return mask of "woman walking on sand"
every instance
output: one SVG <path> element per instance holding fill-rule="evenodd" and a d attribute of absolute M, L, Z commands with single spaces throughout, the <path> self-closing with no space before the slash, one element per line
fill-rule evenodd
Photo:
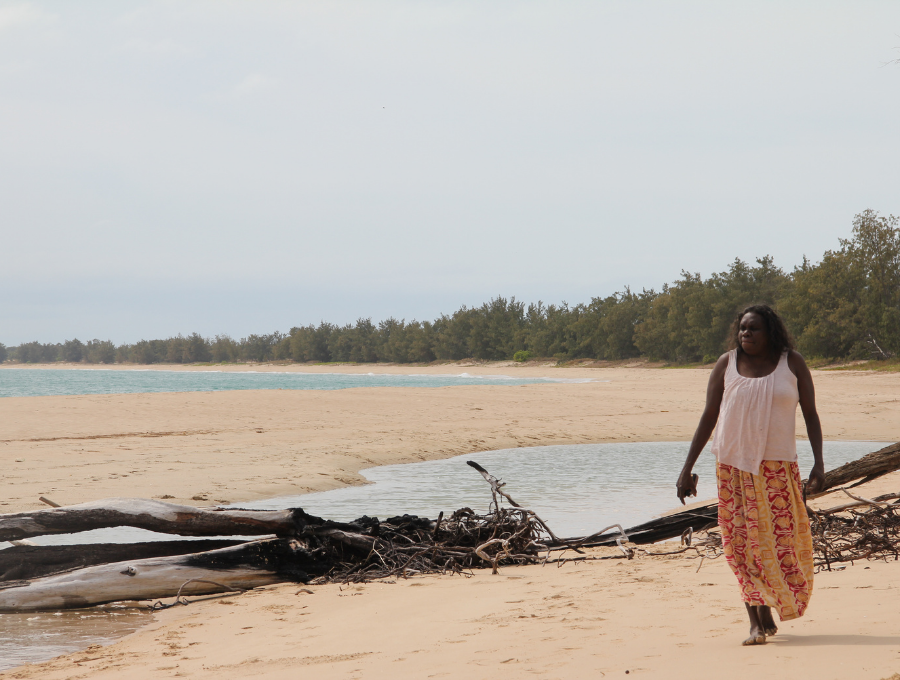
<path fill-rule="evenodd" d="M 750 620 L 750 634 L 743 645 L 765 644 L 767 636 L 778 632 L 770 610 L 774 608 L 783 622 L 802 616 L 809 602 L 813 583 L 812 540 L 797 461 L 795 434 L 796 405 L 800 404 L 815 459 L 806 489 L 813 494 L 824 486 L 821 424 L 816 410 L 813 380 L 803 357 L 793 349 L 791 339 L 780 317 L 767 304 L 747 307 L 732 324 L 731 350 L 718 359 L 708 384 L 706 405 L 676 486 L 679 500 L 697 493 L 691 470 L 715 428 L 712 450 L 717 460 L 718 516 L 726 559 L 738 580 Z"/>

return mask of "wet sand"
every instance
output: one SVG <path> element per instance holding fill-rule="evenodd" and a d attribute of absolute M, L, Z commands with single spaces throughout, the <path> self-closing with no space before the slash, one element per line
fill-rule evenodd
<path fill-rule="evenodd" d="M 768 670 L 815 678 L 886 678 L 900 669 L 900 619 L 888 590 L 900 589 L 900 564 L 870 563 L 819 576 L 808 616 L 789 624 L 763 649 L 740 648 L 746 626 L 735 580 L 723 560 L 705 562 L 698 574 L 696 560 L 640 557 L 542 567 L 507 568 L 497 577 L 481 571 L 473 577 L 427 577 L 341 590 L 338 586 L 315 587 L 313 596 L 287 584 L 161 613 L 154 625 L 110 646 L 7 672 L 2 677 L 38 678 L 293 677 L 306 671 L 325 678 L 428 677 L 490 677 L 519 673 L 551 678 L 624 677 L 626 671 L 651 677 L 689 678 L 756 677 Z M 4 464 L 2 512 L 40 507 L 39 494 L 67 504 L 113 496 L 172 497 L 172 501 L 198 504 L 239 501 L 360 483 L 360 468 L 518 446 L 620 441 L 689 440 L 701 411 L 708 371 L 703 369 L 573 368 L 560 377 L 587 377 L 611 382 L 433 388 L 371 388 L 335 391 L 273 391 L 12 398 L 0 400 L 0 453 Z M 827 439 L 897 441 L 900 420 L 900 373 L 815 372 L 820 411 Z M 550 368 L 505 366 L 465 367 L 466 372 L 545 375 Z M 894 475 L 859 493 L 896 491 Z"/>

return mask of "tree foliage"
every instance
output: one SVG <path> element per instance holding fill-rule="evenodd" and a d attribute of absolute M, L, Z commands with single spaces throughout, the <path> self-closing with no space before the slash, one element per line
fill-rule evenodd
<path fill-rule="evenodd" d="M 854 217 L 852 235 L 815 265 L 806 259 L 789 274 L 777 266 L 769 255 L 758 259 L 752 265 L 736 258 L 727 268 L 704 279 L 699 273 L 682 272 L 681 278 L 659 290 L 624 291 L 576 305 L 535 303 L 526 305 L 514 298 L 497 297 L 477 307 L 464 306 L 431 322 L 390 318 L 376 323 L 365 317 L 343 327 L 324 322 L 265 335 L 250 335 L 237 341 L 223 334 L 210 339 L 194 334 L 116 346 L 110 341 L 69 340 L 59 344 L 25 343 L 9 349 L 0 344 L 0 362 L 8 357 L 17 362 L 162 363 L 291 361 L 300 362 L 425 362 L 471 358 L 482 360 L 510 359 L 515 356 L 552 357 L 561 360 L 585 358 L 619 360 L 642 356 L 678 363 L 714 360 L 724 349 L 734 314 L 751 303 L 768 303 L 780 311 L 802 352 L 813 357 L 834 358 L 891 357 L 900 353 L 900 219 L 867 210 Z"/>

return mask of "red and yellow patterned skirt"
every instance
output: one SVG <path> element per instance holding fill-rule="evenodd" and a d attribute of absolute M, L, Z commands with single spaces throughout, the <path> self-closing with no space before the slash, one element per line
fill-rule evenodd
<path fill-rule="evenodd" d="M 809 521 L 802 495 L 802 488 L 797 462 L 763 461 L 757 476 L 726 464 L 717 464 L 718 492 L 718 523 L 721 529 L 726 560 L 738 579 L 744 601 L 752 605 L 767 605 L 778 612 L 782 621 L 794 619 L 803 615 L 811 596 L 813 584 L 813 549 Z"/>

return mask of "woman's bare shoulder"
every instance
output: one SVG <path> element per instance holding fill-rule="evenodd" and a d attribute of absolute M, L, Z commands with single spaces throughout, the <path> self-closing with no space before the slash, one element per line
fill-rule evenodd
<path fill-rule="evenodd" d="M 797 376 L 799 371 L 809 373 L 809 370 L 802 354 L 795 350 L 792 349 L 788 351 L 788 365 L 791 371 Z"/>
<path fill-rule="evenodd" d="M 727 369 L 731 352 L 726 352 L 719 357 L 711 373 L 710 380 L 718 379 L 722 379 Z"/>

